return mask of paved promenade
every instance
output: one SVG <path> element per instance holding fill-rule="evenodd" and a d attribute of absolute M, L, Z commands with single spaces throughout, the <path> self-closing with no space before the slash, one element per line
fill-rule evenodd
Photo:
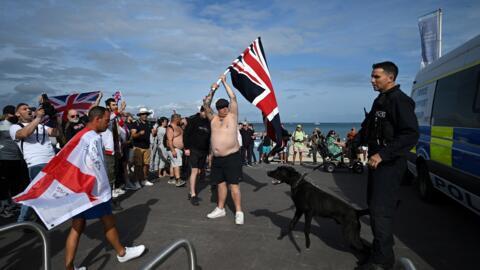
<path fill-rule="evenodd" d="M 294 212 L 287 185 L 271 185 L 265 171 L 278 165 L 259 165 L 244 169 L 244 181 L 241 185 L 243 206 L 245 214 L 245 226 L 234 225 L 233 204 L 228 205 L 227 217 L 209 221 L 205 215 L 216 206 L 206 181 L 201 183 L 201 206 L 192 206 L 187 199 L 187 189 L 168 185 L 163 178 L 153 186 L 126 194 L 122 199 L 124 210 L 116 214 L 122 242 L 128 244 L 146 244 L 148 252 L 138 259 L 122 264 L 118 263 L 114 252 L 104 239 L 101 223 L 95 220 L 89 222 L 85 233 L 81 239 L 75 264 L 86 266 L 90 269 L 137 269 L 178 238 L 185 238 L 191 241 L 197 252 L 198 264 L 203 270 L 230 269 L 353 269 L 356 265 L 356 258 L 342 237 L 340 228 L 333 220 L 318 218 L 312 223 L 311 248 L 306 251 L 303 230 L 303 216 L 291 237 L 278 240 L 281 228 L 287 226 Z M 412 187 L 406 186 L 401 189 L 401 201 L 395 230 L 397 255 L 410 258 L 418 269 L 478 269 L 478 262 L 480 234 L 478 217 L 449 201 L 436 205 L 429 205 L 419 201 Z M 40 242 L 31 234 L 13 232 L 0 236 L 0 269 L 41 269 L 41 253 Z M 366 174 L 357 176 L 343 169 L 331 174 L 315 170 L 307 179 L 324 190 L 333 194 L 358 207 L 365 207 Z M 52 264 L 55 269 L 63 269 L 64 243 L 69 226 L 68 222 L 49 232 L 51 244 Z M 187 269 L 186 253 L 180 250 L 158 269 Z M 368 241 L 372 239 L 368 218 L 362 218 L 362 238 Z M 301 167 L 297 165 L 298 171 L 307 172 L 310 166 Z"/>

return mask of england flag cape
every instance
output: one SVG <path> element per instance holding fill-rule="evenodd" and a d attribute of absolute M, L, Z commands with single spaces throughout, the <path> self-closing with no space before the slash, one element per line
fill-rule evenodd
<path fill-rule="evenodd" d="M 103 149 L 100 135 L 91 129 L 85 128 L 74 136 L 62 149 L 41 171 L 31 182 L 25 191 L 14 197 L 14 201 L 29 206 L 33 208 L 49 230 L 78 214 L 98 204 L 111 200 L 111 191 L 104 164 Z"/>

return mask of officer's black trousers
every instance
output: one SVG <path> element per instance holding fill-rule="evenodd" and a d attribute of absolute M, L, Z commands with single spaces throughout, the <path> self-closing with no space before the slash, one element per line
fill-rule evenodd
<path fill-rule="evenodd" d="M 406 159 L 400 158 L 393 161 L 383 162 L 375 169 L 369 169 L 368 176 L 367 200 L 371 215 L 371 227 L 374 238 L 370 261 L 387 266 L 393 266 L 395 259 L 393 251 L 394 240 L 393 237 L 393 218 L 397 203 L 399 190 L 401 181 L 406 169 Z"/>

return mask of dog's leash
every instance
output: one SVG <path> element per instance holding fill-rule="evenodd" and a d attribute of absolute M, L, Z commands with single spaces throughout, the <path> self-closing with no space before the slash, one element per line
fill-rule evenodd
<path fill-rule="evenodd" d="M 295 195 L 296 193 L 295 191 L 298 186 L 299 186 L 301 182 L 303 182 L 305 178 L 309 173 L 304 173 L 300 178 L 291 188 L 292 191 L 292 195 Z"/>
<path fill-rule="evenodd" d="M 298 187 L 301 182 L 303 182 L 303 181 L 307 175 L 316 170 L 320 168 L 323 164 L 321 164 L 315 167 L 309 172 L 303 174 L 300 178 L 295 184 L 296 185 L 292 186 L 292 192 Z M 295 194 L 294 192 L 293 194 Z"/>

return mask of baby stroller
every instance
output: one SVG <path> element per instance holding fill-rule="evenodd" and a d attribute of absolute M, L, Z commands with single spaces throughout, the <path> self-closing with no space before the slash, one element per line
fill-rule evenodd
<path fill-rule="evenodd" d="M 342 150 L 340 153 L 334 154 L 329 151 L 326 141 L 321 141 L 319 144 L 319 150 L 321 157 L 322 155 L 323 163 L 319 166 L 323 167 L 323 170 L 327 172 L 332 173 L 338 168 L 347 168 L 355 173 L 362 174 L 364 170 L 364 166 L 356 157 L 355 150 L 352 143 L 347 143 L 346 148 L 347 150 L 345 154 Z M 348 164 L 345 160 L 345 157 L 349 159 Z"/>

